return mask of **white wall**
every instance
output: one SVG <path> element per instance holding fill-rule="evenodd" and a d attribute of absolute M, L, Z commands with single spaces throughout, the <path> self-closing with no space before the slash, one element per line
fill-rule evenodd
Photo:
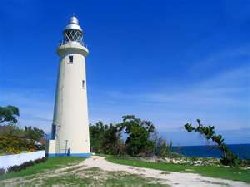
<path fill-rule="evenodd" d="M 29 152 L 17 154 L 12 155 L 0 156 L 0 168 L 8 169 L 7 168 L 15 165 L 19 165 L 18 166 L 25 162 L 33 161 L 40 158 L 45 157 L 45 151 L 38 151 L 36 152 Z"/>

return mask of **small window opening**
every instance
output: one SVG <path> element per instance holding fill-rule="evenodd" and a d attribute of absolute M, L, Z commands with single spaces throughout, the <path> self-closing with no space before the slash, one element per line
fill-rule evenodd
<path fill-rule="evenodd" d="M 82 88 L 85 88 L 85 81 L 83 79 L 82 84 Z"/>
<path fill-rule="evenodd" d="M 51 139 L 54 140 L 55 140 L 56 129 L 56 125 L 54 124 L 52 124 L 52 128 Z"/>
<path fill-rule="evenodd" d="M 71 56 L 73 55 L 69 56 L 69 63 L 73 63 L 73 56 Z"/>

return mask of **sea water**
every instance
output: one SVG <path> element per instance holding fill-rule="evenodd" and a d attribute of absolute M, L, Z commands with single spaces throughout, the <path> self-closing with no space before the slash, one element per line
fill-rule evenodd
<path fill-rule="evenodd" d="M 173 151 L 177 152 L 185 156 L 192 157 L 220 157 L 221 155 L 221 153 L 216 146 L 212 146 L 207 145 L 203 146 L 185 146 L 173 147 Z M 230 150 L 231 150 L 242 159 L 250 159 L 250 144 L 231 144 L 229 145 L 228 146 Z"/>

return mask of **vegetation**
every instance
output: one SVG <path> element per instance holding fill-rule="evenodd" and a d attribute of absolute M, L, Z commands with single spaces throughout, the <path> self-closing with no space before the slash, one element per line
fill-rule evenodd
<path fill-rule="evenodd" d="M 169 146 L 166 142 L 166 140 L 160 137 L 160 138 L 157 139 L 155 147 L 155 155 L 163 157 L 172 157 L 181 156 L 177 153 L 172 152 L 172 142 L 170 142 Z"/>
<path fill-rule="evenodd" d="M 11 172 L 7 173 L 4 175 L 0 176 L 0 181 L 5 179 L 17 177 L 24 177 L 40 173 L 58 168 L 63 167 L 70 165 L 74 165 L 84 160 L 83 158 L 67 157 L 57 157 L 55 158 L 48 158 L 46 162 L 44 162 L 38 163 L 32 166 L 18 172 Z"/>
<path fill-rule="evenodd" d="M 4 168 L 0 168 L 0 176 L 4 174 L 5 174 L 5 169 Z"/>
<path fill-rule="evenodd" d="M 17 117 L 20 116 L 19 109 L 17 107 L 9 105 L 9 106 L 4 107 L 0 107 L 0 124 L 3 123 L 17 123 Z"/>
<path fill-rule="evenodd" d="M 19 110 L 17 107 L 11 106 L 8 106 L 4 107 L 0 107 L 0 154 L 12 154 L 19 153 L 23 151 L 31 151 L 40 150 L 45 148 L 45 132 L 42 130 L 38 128 L 34 127 L 29 127 L 21 128 L 16 125 L 18 121 L 18 116 L 20 116 Z"/>
<path fill-rule="evenodd" d="M 26 138 L 27 137 L 29 139 L 36 140 L 34 141 L 39 141 L 46 136 L 45 132 L 43 130 L 36 127 L 31 127 L 25 126 L 24 133 Z"/>
<path fill-rule="evenodd" d="M 123 116 L 123 121 L 118 126 L 120 129 L 120 131 L 124 130 L 124 131 L 127 135 L 127 137 L 125 141 L 125 145 L 126 151 L 129 155 L 133 156 L 137 156 L 138 155 L 142 156 L 152 155 L 154 151 L 155 142 L 151 139 L 150 140 L 150 135 L 155 132 L 155 128 L 154 124 L 149 121 L 142 120 L 132 115 L 127 115 L 129 116 Z"/>
<path fill-rule="evenodd" d="M 51 186 L 55 185 L 64 186 L 96 186 L 148 186 L 152 187 L 169 186 L 167 185 L 162 185 L 155 179 L 144 178 L 137 175 L 130 174 L 123 172 L 111 172 L 103 171 L 98 168 L 93 167 L 93 168 L 86 169 L 81 171 L 82 175 L 77 174 L 79 173 L 74 174 L 70 173 L 66 175 L 53 177 L 50 177 L 45 180 L 43 184 L 45 186 Z"/>
<path fill-rule="evenodd" d="M 91 148 L 93 152 L 100 153 L 115 155 L 145 156 L 151 156 L 155 155 L 159 156 L 164 157 L 170 154 L 170 150 L 171 146 L 168 146 L 163 138 L 158 138 L 156 130 L 154 125 L 152 122 L 144 120 L 137 118 L 133 115 L 122 116 L 122 122 L 115 124 L 109 124 L 109 125 L 99 122 L 95 124 L 90 126 L 90 134 Z"/>
<path fill-rule="evenodd" d="M 73 186 L 138 186 L 168 186 L 166 185 L 161 185 L 157 179 L 151 178 L 145 178 L 135 175 L 124 172 L 112 172 L 104 171 L 99 168 L 86 168 L 77 166 L 77 164 L 83 160 L 82 158 L 64 157 L 59 157 L 55 158 L 49 158 L 46 162 L 37 164 L 20 171 L 21 172 L 14 172 L 8 173 L 0 177 L 0 186 L 12 186 L 14 182 L 16 186 Z M 69 165 L 73 167 L 68 168 L 64 167 Z M 22 177 L 22 180 L 20 180 L 16 177 Z M 60 171 L 56 171 L 56 169 L 60 169 Z M 7 178 L 9 180 L 3 180 Z"/>
<path fill-rule="evenodd" d="M 120 156 L 127 155 L 134 157 L 137 156 L 147 157 L 156 156 L 165 158 L 166 157 L 181 157 L 176 153 L 172 152 L 172 143 L 168 144 L 166 142 L 163 138 L 158 136 L 156 129 L 153 123 L 149 121 L 143 120 L 137 118 L 133 115 L 122 116 L 122 122 L 115 124 L 107 125 L 101 122 L 95 124 L 90 126 L 90 133 L 91 145 L 92 151 L 99 154 L 120 155 Z M 221 135 L 215 134 L 215 126 L 205 126 L 199 122 L 201 121 L 197 119 L 198 127 L 194 127 L 188 123 L 184 126 L 189 133 L 193 131 L 198 132 L 204 136 L 208 140 L 210 140 L 216 143 L 218 148 L 222 152 L 220 160 L 221 164 L 229 166 L 245 166 L 249 163 L 246 161 L 241 161 L 227 146 L 224 142 L 224 140 Z"/>
<path fill-rule="evenodd" d="M 177 157 L 181 156 L 172 152 L 172 143 L 168 144 L 163 138 L 158 136 L 155 126 L 152 122 L 138 118 L 133 115 L 127 115 L 122 117 L 122 122 L 113 124 L 106 124 L 99 122 L 90 126 L 90 133 L 91 147 L 92 151 L 100 154 L 119 155 L 120 157 L 111 156 L 107 158 L 110 161 L 123 164 L 140 167 L 145 167 L 162 170 L 165 172 L 178 171 L 185 172 L 189 171 L 199 173 L 205 176 L 217 177 L 234 180 L 244 181 L 250 183 L 249 177 L 250 173 L 249 169 L 231 168 L 212 166 L 195 166 L 184 163 L 148 162 L 144 162 L 130 157 L 145 157 L 151 156 L 166 157 Z M 35 127 L 31 127 L 19 128 L 16 124 L 20 115 L 19 109 L 13 106 L 0 107 L 0 152 L 7 154 L 12 153 L 18 153 L 22 151 L 31 151 L 45 148 L 36 145 L 36 142 L 43 142 L 43 147 L 45 143 L 45 134 L 43 130 Z M 52 169 L 69 164 L 81 162 L 81 158 L 62 157 L 64 158 L 49 158 L 47 162 L 34 164 L 32 163 L 25 163 L 19 167 L 15 166 L 9 169 L 12 171 L 18 171 L 20 172 L 11 172 L 0 176 L 0 180 L 15 177 L 24 177 Z M 188 123 L 184 126 L 188 132 L 196 131 L 200 133 L 208 140 L 215 142 L 222 153 L 221 163 L 225 165 L 236 166 L 239 164 L 239 159 L 227 147 L 222 136 L 215 134 L 215 126 L 205 126 L 198 121 L 198 127 L 194 127 Z M 132 181 L 135 185 L 138 181 L 142 183 L 142 179 L 138 176 L 126 175 L 122 176 L 118 182 L 116 178 L 106 177 L 103 184 L 123 184 L 123 182 Z M 93 178 L 84 178 L 70 174 L 71 178 L 65 176 L 64 180 L 71 184 L 78 180 L 85 181 L 85 184 L 93 184 Z M 60 177 L 53 177 L 55 178 L 44 182 L 49 185 L 56 184 Z M 148 184 L 145 180 L 143 184 Z M 27 168 L 20 171 L 21 168 Z M 130 155 L 129 159 L 126 155 Z M 244 164 L 248 163 L 246 160 Z"/>
<path fill-rule="evenodd" d="M 202 124 L 201 123 L 199 119 L 197 119 L 198 126 L 197 127 L 193 127 L 192 124 L 188 123 L 185 125 L 185 129 L 189 132 L 195 131 L 193 132 L 198 132 L 202 135 L 208 140 L 212 140 L 213 142 L 217 144 L 218 147 L 222 154 L 221 156 L 221 160 L 220 160 L 223 165 L 236 166 L 237 166 L 240 164 L 240 160 L 228 147 L 224 142 L 224 140 L 222 136 L 220 135 L 216 135 L 214 126 L 205 126 Z"/>
<path fill-rule="evenodd" d="M 119 132 L 117 127 L 112 124 L 108 125 L 101 122 L 99 122 L 94 125 L 91 125 L 90 128 L 90 141 L 92 151 L 97 153 L 112 154 L 112 155 L 121 154 L 123 151 L 121 137 L 121 133 Z"/>
<path fill-rule="evenodd" d="M 35 146 L 34 142 L 17 136 L 9 136 L 4 135 L 0 136 L 0 151 L 3 153 L 7 154 L 20 153 L 22 151 L 35 151 Z"/>
<path fill-rule="evenodd" d="M 111 156 L 105 157 L 108 161 L 120 164 L 132 166 L 137 167 L 143 167 L 155 169 L 164 171 L 165 172 L 187 172 L 198 173 L 204 176 L 227 179 L 232 180 L 245 182 L 250 183 L 250 169 L 234 168 L 230 167 L 208 166 L 193 166 L 182 164 L 169 163 L 161 162 L 146 162 L 133 158 L 117 157 Z"/>
<path fill-rule="evenodd" d="M 18 172 L 22 170 L 27 168 L 28 167 L 34 166 L 33 165 L 41 162 L 45 162 L 46 160 L 46 159 L 44 156 L 43 158 L 37 159 L 34 161 L 25 162 L 18 166 L 17 165 L 10 167 L 9 167 L 7 172 Z"/>

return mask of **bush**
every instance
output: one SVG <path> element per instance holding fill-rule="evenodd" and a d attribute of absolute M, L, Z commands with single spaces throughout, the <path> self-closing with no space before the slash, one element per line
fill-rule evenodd
<path fill-rule="evenodd" d="M 46 157 L 41 158 L 37 159 L 33 162 L 38 163 L 47 161 L 48 158 Z"/>
<path fill-rule="evenodd" d="M 20 153 L 22 151 L 28 151 L 35 150 L 35 148 L 34 141 L 19 137 L 15 136 L 0 136 L 0 150 L 1 150 L 6 153 L 15 154 Z"/>
<path fill-rule="evenodd" d="M 242 159 L 241 166 L 244 167 L 250 167 L 250 159 L 244 159 L 243 161 Z"/>
<path fill-rule="evenodd" d="M 183 157 L 183 155 L 179 153 L 175 152 L 170 152 L 168 156 L 168 157 L 173 158 L 179 158 Z"/>
<path fill-rule="evenodd" d="M 42 158 L 37 159 L 34 161 L 25 162 L 18 166 L 17 165 L 10 167 L 9 167 L 7 171 L 10 172 L 17 172 L 27 168 L 28 167 L 29 167 L 41 162 L 44 162 L 48 159 L 44 157 Z"/>
<path fill-rule="evenodd" d="M 13 166 L 8 168 L 8 172 L 16 172 L 20 171 L 22 166 L 21 165 L 19 166 L 15 165 Z"/>
<path fill-rule="evenodd" d="M 4 174 L 5 174 L 5 169 L 4 168 L 0 168 L 0 176 Z"/>
<path fill-rule="evenodd" d="M 25 162 L 22 164 L 21 165 L 21 169 L 24 168 L 24 169 L 28 167 L 32 166 L 36 163 L 33 161 L 29 161 L 31 162 Z"/>

